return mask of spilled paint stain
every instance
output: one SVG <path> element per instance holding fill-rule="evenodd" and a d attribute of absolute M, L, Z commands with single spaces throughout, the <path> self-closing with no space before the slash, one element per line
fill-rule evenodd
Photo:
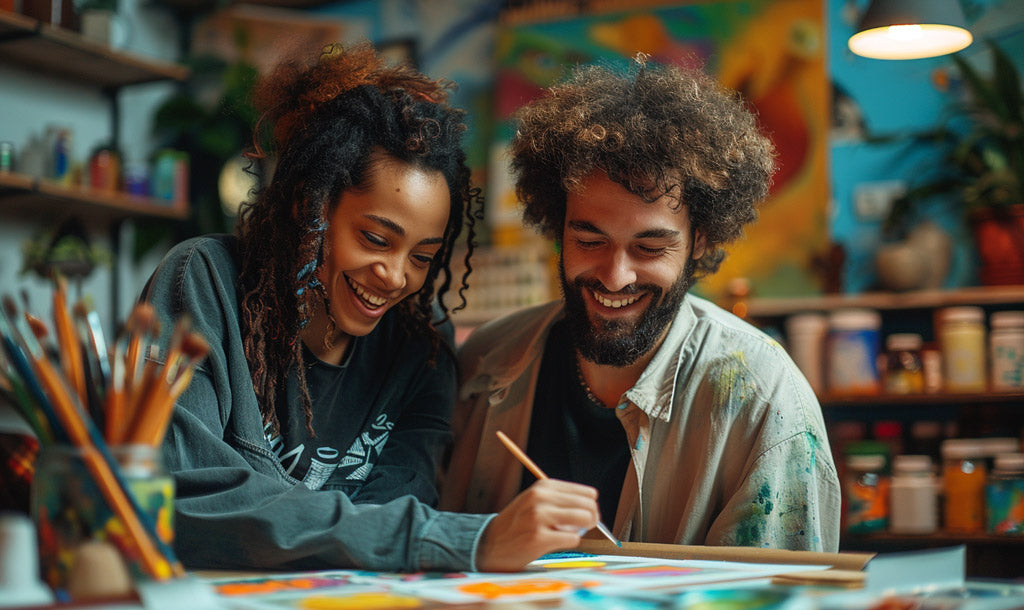
<path fill-rule="evenodd" d="M 745 353 L 741 351 L 736 351 L 728 355 L 727 359 L 720 363 L 711 374 L 714 386 L 714 404 L 716 408 L 723 408 L 730 412 L 734 412 L 740 409 L 749 396 L 755 389 L 755 385 L 749 376 Z"/>
<path fill-rule="evenodd" d="M 774 505 L 771 499 L 771 490 L 768 482 L 764 482 L 760 488 L 756 499 L 757 503 L 761 506 L 765 515 L 771 514 Z"/>

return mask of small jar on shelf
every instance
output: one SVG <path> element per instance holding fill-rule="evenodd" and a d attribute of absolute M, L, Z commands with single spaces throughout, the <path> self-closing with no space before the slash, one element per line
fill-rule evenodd
<path fill-rule="evenodd" d="M 878 395 L 881 387 L 878 371 L 878 364 L 880 348 L 879 330 L 881 323 L 880 314 L 875 310 L 851 308 L 833 311 L 829 316 L 827 382 L 828 393 L 845 396 Z"/>
<path fill-rule="evenodd" d="M 980 307 L 968 306 L 942 308 L 937 314 L 938 324 L 937 332 L 943 359 L 943 377 L 946 391 L 960 393 L 984 392 L 986 388 L 986 331 L 984 321 L 984 312 Z"/>
<path fill-rule="evenodd" d="M 884 375 L 884 387 L 887 394 L 919 394 L 924 392 L 924 376 L 920 352 L 923 340 L 919 334 L 907 333 L 896 333 L 886 337 L 886 351 Z"/>
<path fill-rule="evenodd" d="M 986 532 L 999 535 L 1024 535 L 1024 453 L 1008 453 L 995 456 L 995 465 L 986 485 Z"/>
<path fill-rule="evenodd" d="M 890 529 L 891 533 L 910 534 L 925 534 L 934 533 L 938 528 L 937 480 L 932 469 L 932 459 L 926 455 L 899 455 L 894 458 L 893 473 L 890 490 Z"/>
<path fill-rule="evenodd" d="M 888 526 L 889 509 L 889 481 L 885 473 L 886 455 L 879 453 L 872 454 L 849 454 L 846 459 L 846 480 L 843 486 L 845 499 L 845 528 L 847 532 L 855 534 L 875 533 L 885 531 Z"/>
<path fill-rule="evenodd" d="M 1000 311 L 992 314 L 990 318 L 990 380 L 992 392 L 1010 392 L 1024 390 L 1024 311 Z"/>
<path fill-rule="evenodd" d="M 945 497 L 944 514 L 944 528 L 952 532 L 965 533 L 978 533 L 984 530 L 984 493 L 987 472 L 983 453 L 984 449 L 977 439 L 948 439 L 942 443 L 941 450 L 943 461 L 943 484 Z"/>

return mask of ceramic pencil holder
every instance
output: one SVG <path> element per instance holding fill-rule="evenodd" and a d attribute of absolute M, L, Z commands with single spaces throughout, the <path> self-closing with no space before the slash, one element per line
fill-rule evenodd
<path fill-rule="evenodd" d="M 89 461 L 98 459 L 98 452 L 88 454 L 78 447 L 53 444 L 41 447 L 37 458 L 31 493 L 31 511 L 38 535 L 41 575 L 60 601 L 116 597 L 130 593 L 132 580 L 146 577 L 137 550 L 125 525 L 106 500 L 107 496 L 94 476 Z M 170 546 L 173 539 L 174 480 L 164 469 L 159 447 L 147 445 L 122 445 L 110 447 L 110 453 L 117 464 L 120 476 L 139 510 L 140 517 L 149 521 L 162 541 Z"/>

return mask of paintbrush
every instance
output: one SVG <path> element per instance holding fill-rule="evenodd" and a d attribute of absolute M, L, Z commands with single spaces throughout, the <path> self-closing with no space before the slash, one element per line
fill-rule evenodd
<path fill-rule="evenodd" d="M 82 405 L 88 404 L 88 395 L 81 347 L 67 305 L 67 284 L 63 276 L 56 274 L 55 279 L 55 288 L 53 294 L 53 311 L 54 323 L 61 367 L 71 386 L 78 396 Z"/>
<path fill-rule="evenodd" d="M 35 403 L 31 398 L 19 376 L 10 367 L 5 354 L 6 350 L 0 349 L 0 394 L 17 409 L 41 442 L 47 442 L 52 441 L 53 437 L 48 425 Z"/>
<path fill-rule="evenodd" d="M 3 308 L 0 312 L 0 338 L 9 361 L 13 370 L 19 376 L 29 395 L 42 412 L 54 439 L 59 442 L 67 442 L 67 438 L 45 393 L 29 361 L 29 348 L 26 335 L 21 332 L 17 325 L 17 308 L 12 298 L 5 294 L 2 299 Z"/>
<path fill-rule="evenodd" d="M 108 349 L 99 316 L 92 306 L 90 298 L 86 297 L 77 302 L 73 309 L 73 314 L 79 326 L 81 336 L 85 338 L 84 342 L 89 348 L 88 352 L 94 368 L 92 372 L 92 381 L 98 392 L 100 398 L 102 398 L 110 379 L 110 369 Z"/>
<path fill-rule="evenodd" d="M 508 437 L 500 430 L 495 432 L 500 441 L 526 469 L 537 478 L 541 480 L 550 478 Z M 599 531 L 609 540 L 618 547 L 622 547 L 622 543 L 616 539 L 609 529 L 599 520 L 596 526 Z"/>
<path fill-rule="evenodd" d="M 181 343 L 181 355 L 176 357 L 174 369 L 176 374 L 174 378 L 161 377 L 145 413 L 139 413 L 140 417 L 136 418 L 131 438 L 131 442 L 156 446 L 161 443 L 172 414 L 176 401 L 188 386 L 193 376 L 195 367 L 209 352 L 209 344 L 199 333 L 189 332 Z"/>
<path fill-rule="evenodd" d="M 126 373 L 125 380 L 127 393 L 131 394 L 134 390 L 139 372 L 140 359 L 145 352 L 144 340 L 159 333 L 159 324 L 154 307 L 150 303 L 142 302 L 135 305 L 125 324 L 125 331 L 129 336 L 126 357 Z"/>
<path fill-rule="evenodd" d="M 89 418 L 85 416 L 66 382 L 41 350 L 29 343 L 29 356 L 61 424 L 72 444 L 81 450 L 82 458 L 108 504 L 121 521 L 139 553 L 141 562 L 149 575 L 155 579 L 161 580 L 174 576 L 184 575 L 184 570 L 174 557 L 173 552 L 158 536 L 154 526 L 127 488 L 114 459 Z M 47 328 L 41 320 L 28 315 L 31 328 L 40 344 L 46 339 Z"/>
<path fill-rule="evenodd" d="M 114 345 L 111 357 L 111 381 L 107 392 L 104 417 L 106 441 L 115 445 L 123 442 L 133 415 L 132 410 L 136 389 L 135 374 L 144 336 L 158 326 L 155 310 L 150 304 L 144 302 L 136 305 L 131 312 Z"/>

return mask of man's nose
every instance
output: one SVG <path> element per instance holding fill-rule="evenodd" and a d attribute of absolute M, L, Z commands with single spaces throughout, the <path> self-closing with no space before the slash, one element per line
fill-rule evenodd
<path fill-rule="evenodd" d="M 607 254 L 599 264 L 597 271 L 597 278 L 609 292 L 617 292 L 636 282 L 637 276 L 627 252 L 620 250 L 616 250 Z"/>

